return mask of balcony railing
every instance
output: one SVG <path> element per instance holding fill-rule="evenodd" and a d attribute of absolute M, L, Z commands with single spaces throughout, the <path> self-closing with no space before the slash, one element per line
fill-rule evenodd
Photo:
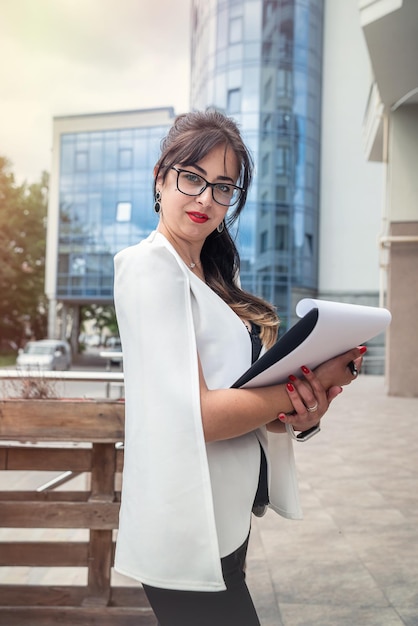
<path fill-rule="evenodd" d="M 384 132 L 384 109 L 376 82 L 373 82 L 370 89 L 363 122 L 363 141 L 366 158 L 371 161 L 384 161 L 384 155 L 383 134 Z"/>

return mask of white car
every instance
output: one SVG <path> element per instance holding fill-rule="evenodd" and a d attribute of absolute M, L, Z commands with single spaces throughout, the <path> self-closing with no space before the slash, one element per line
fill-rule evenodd
<path fill-rule="evenodd" d="M 16 362 L 17 369 L 25 369 L 50 371 L 51 370 L 69 370 L 72 360 L 71 348 L 68 342 L 57 340 L 40 340 L 38 341 L 29 341 L 24 348 L 19 351 Z"/>

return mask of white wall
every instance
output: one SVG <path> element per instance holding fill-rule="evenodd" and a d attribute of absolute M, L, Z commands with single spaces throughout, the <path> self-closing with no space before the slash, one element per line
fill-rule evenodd
<path fill-rule="evenodd" d="M 389 181 L 388 188 L 390 211 L 390 221 L 395 222 L 405 221 L 414 222 L 418 221 L 418 105 L 414 104 L 400 107 L 396 112 L 392 113 L 390 120 L 389 161 Z"/>
<path fill-rule="evenodd" d="M 363 148 L 362 126 L 371 80 L 369 60 L 361 28 L 357 0 L 325 0 L 324 52 L 322 120 L 321 192 L 320 201 L 321 212 L 320 229 L 319 288 L 321 293 L 349 294 L 353 293 L 377 292 L 379 283 L 379 265 L 378 236 L 380 232 L 384 186 L 384 164 L 367 162 Z"/>

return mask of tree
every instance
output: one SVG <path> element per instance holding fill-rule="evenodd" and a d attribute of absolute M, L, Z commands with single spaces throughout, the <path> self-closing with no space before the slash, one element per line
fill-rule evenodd
<path fill-rule="evenodd" d="M 114 305 L 108 305 L 92 304 L 81 307 L 81 316 L 80 320 L 82 328 L 86 321 L 92 321 L 99 332 L 102 339 L 104 329 L 107 329 L 113 335 L 119 335 L 117 320 Z"/>
<path fill-rule="evenodd" d="M 44 291 L 47 204 L 48 200 L 48 174 L 44 171 L 39 182 L 31 185 L 24 184 L 18 185 L 15 181 L 9 161 L 5 157 L 0 157 L 0 291 L 2 295 L 0 301 L 0 335 L 3 341 L 13 342 L 20 347 L 28 336 L 33 336 L 38 339 L 46 336 L 47 322 L 47 303 Z"/>

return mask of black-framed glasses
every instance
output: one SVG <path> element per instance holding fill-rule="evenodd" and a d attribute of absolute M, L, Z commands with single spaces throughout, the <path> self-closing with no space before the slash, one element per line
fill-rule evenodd
<path fill-rule="evenodd" d="M 177 171 L 177 189 L 182 193 L 189 196 L 198 196 L 204 192 L 207 187 L 211 187 L 213 200 L 219 204 L 225 206 L 232 206 L 238 203 L 244 190 L 243 188 L 233 185 L 227 182 L 210 183 L 204 178 L 194 172 L 178 168 L 173 166 L 171 169 Z"/>

